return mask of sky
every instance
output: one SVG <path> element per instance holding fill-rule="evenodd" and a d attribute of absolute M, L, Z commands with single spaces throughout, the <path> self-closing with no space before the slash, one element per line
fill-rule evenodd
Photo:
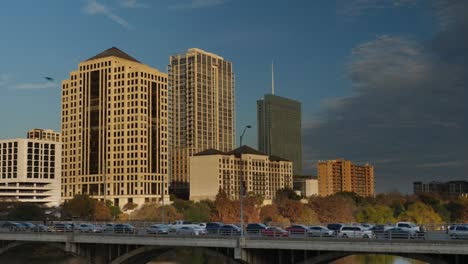
<path fill-rule="evenodd" d="M 147 65 L 165 72 L 170 55 L 195 47 L 217 54 L 233 62 L 236 79 L 236 125 L 239 131 L 246 125 L 253 125 L 244 138 L 246 144 L 257 147 L 256 101 L 271 90 L 271 62 L 275 62 L 275 94 L 302 101 L 304 174 L 316 175 L 317 160 L 344 158 L 360 163 L 369 162 L 375 166 L 377 192 L 397 190 L 406 193 L 412 192 L 412 181 L 468 179 L 467 101 L 468 97 L 468 1 L 462 0 L 234 0 L 22 0 L 3 0 L 0 11 L 0 139 L 25 137 L 27 130 L 38 127 L 60 130 L 60 84 L 79 63 L 111 47 L 116 46 Z M 54 77 L 55 82 L 45 81 L 44 76 Z"/>

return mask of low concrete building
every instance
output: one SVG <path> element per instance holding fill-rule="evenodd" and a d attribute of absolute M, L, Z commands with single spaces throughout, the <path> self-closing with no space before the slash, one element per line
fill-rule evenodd
<path fill-rule="evenodd" d="M 0 140 L 0 199 L 7 199 L 16 200 L 22 202 L 35 203 L 50 206 L 58 206 L 60 202 L 61 166 L 61 152 L 62 148 L 60 142 L 32 139 L 10 139 L 8 140 Z"/>
<path fill-rule="evenodd" d="M 317 177 L 309 176 L 294 176 L 293 184 L 293 188 L 295 192 L 296 191 L 300 193 L 300 196 L 305 197 L 309 197 L 314 196 L 319 194 L 318 187 L 318 181 Z"/>
<path fill-rule="evenodd" d="M 224 152 L 213 149 L 209 149 L 198 153 L 190 158 L 190 200 L 197 201 L 205 199 L 214 200 L 220 189 L 223 189 L 231 199 L 239 199 L 240 174 L 244 174 L 244 183 L 246 192 L 250 192 L 262 195 L 266 203 L 271 203 L 271 200 L 275 197 L 277 190 L 284 188 L 292 188 L 292 162 L 275 156 L 269 156 L 265 154 L 247 146 L 243 146 L 229 152 Z"/>

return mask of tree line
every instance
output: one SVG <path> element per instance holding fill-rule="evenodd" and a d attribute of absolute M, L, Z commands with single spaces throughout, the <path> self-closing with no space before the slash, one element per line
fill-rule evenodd
<path fill-rule="evenodd" d="M 460 197 L 444 197 L 438 194 L 426 193 L 415 195 L 406 195 L 396 192 L 383 193 L 373 197 L 362 197 L 350 192 L 342 192 L 326 197 L 314 196 L 307 199 L 302 199 L 293 191 L 289 189 L 282 189 L 277 192 L 276 197 L 271 204 L 264 205 L 263 197 L 249 192 L 243 200 L 243 213 L 245 222 L 276 223 L 286 225 L 293 223 L 312 224 L 320 224 L 337 222 L 346 223 L 356 222 L 381 224 L 394 223 L 398 221 L 411 221 L 419 224 L 428 223 L 440 224 L 445 223 L 468 223 L 468 199 Z M 135 204 L 130 203 L 125 205 L 121 208 L 113 205 L 111 201 L 102 202 L 85 195 L 78 195 L 67 201 L 58 208 L 45 208 L 37 205 L 10 201 L 0 201 L 0 218 L 4 220 L 30 221 L 55 220 L 110 221 L 136 221 L 169 222 L 182 219 L 195 222 L 204 222 L 217 221 L 227 223 L 236 223 L 240 221 L 240 200 L 231 200 L 224 191 L 220 190 L 214 201 L 206 200 L 195 202 L 183 200 L 171 196 L 172 204 L 163 206 L 158 203 L 147 203 L 139 207 Z M 59 212 L 54 215 L 50 212 Z"/>

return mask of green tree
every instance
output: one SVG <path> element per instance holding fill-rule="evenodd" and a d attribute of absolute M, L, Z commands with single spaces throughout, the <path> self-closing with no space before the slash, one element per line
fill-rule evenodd
<path fill-rule="evenodd" d="M 409 206 L 407 210 L 400 215 L 399 218 L 402 221 L 409 221 L 414 222 L 418 224 L 437 223 L 442 223 L 442 219 L 439 214 L 432 209 L 432 207 L 428 206 L 425 204 L 421 202 L 415 202 Z"/>
<path fill-rule="evenodd" d="M 114 206 L 111 200 L 106 200 L 106 205 L 109 209 L 111 217 L 114 220 L 118 219 L 122 213 L 122 212 L 119 206 Z"/>
<path fill-rule="evenodd" d="M 28 203 L 16 203 L 11 210 L 8 215 L 8 219 L 10 220 L 21 221 L 41 221 L 45 219 L 44 212 L 44 208 L 36 204 Z"/>
<path fill-rule="evenodd" d="M 396 222 L 396 221 L 393 215 L 393 211 L 390 207 L 383 205 L 371 205 L 369 204 L 364 206 L 359 209 L 358 210 L 356 214 L 356 219 L 358 222 L 365 223 L 372 223 L 381 224 L 392 223 Z"/>

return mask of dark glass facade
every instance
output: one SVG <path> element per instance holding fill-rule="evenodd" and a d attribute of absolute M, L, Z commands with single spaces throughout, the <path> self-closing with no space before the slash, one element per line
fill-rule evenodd
<path fill-rule="evenodd" d="M 264 96 L 264 100 L 257 100 L 258 135 L 259 150 L 269 155 L 278 156 L 289 160 L 293 162 L 293 175 L 302 175 L 302 143 L 301 120 L 301 103 L 294 100 L 278 96 L 269 94 Z"/>

